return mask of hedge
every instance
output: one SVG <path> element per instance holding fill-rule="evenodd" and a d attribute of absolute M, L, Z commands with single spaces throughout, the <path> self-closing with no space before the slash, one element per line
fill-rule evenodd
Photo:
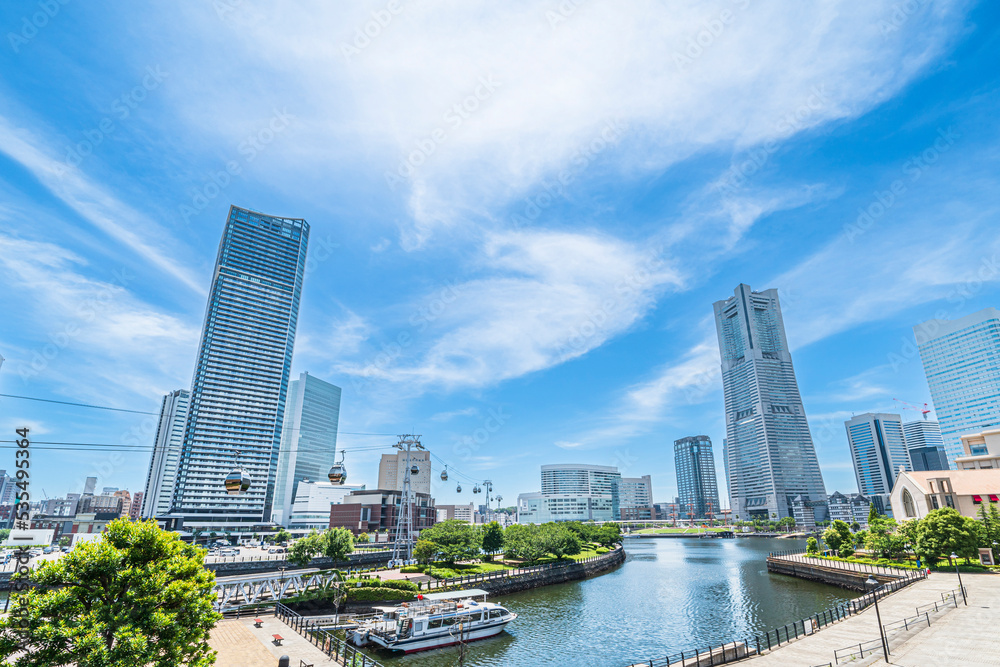
<path fill-rule="evenodd" d="M 385 587 L 363 587 L 361 588 L 349 588 L 347 592 L 347 599 L 351 601 L 364 601 L 371 602 L 387 600 L 412 600 L 415 596 L 412 592 L 395 588 Z"/>
<path fill-rule="evenodd" d="M 368 588 L 386 588 L 404 591 L 408 591 L 417 592 L 419 588 L 416 583 L 404 580 L 390 580 L 368 579 L 360 579 L 356 580 L 347 580 L 345 583 L 347 589 Z"/>

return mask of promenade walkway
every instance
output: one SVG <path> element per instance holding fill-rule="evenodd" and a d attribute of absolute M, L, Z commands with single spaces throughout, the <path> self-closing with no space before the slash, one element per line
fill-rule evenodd
<path fill-rule="evenodd" d="M 969 593 L 969 607 L 961 607 L 945 612 L 928 627 L 924 626 L 890 637 L 891 665 L 922 667 L 930 665 L 941 667 L 972 665 L 1000 665 L 1000 655 L 996 648 L 995 629 L 1000 621 L 1000 575 L 963 575 L 963 581 Z M 875 607 L 870 607 L 858 614 L 748 661 L 752 667 L 808 667 L 819 665 L 835 664 L 834 651 L 879 638 Z M 915 615 L 916 607 L 941 600 L 941 595 L 958 588 L 958 580 L 955 574 L 934 573 L 928 579 L 917 582 L 879 601 L 882 623 L 886 625 Z M 864 659 L 851 662 L 854 666 L 887 665 L 880 655 L 867 655 Z"/>
<path fill-rule="evenodd" d="M 327 656 L 298 633 L 273 616 L 262 616 L 262 628 L 255 628 L 252 619 L 227 620 L 219 622 L 211 634 L 210 646 L 218 652 L 216 667 L 274 667 L 282 655 L 289 656 L 291 665 L 298 666 L 301 660 L 308 664 L 321 665 L 337 665 L 335 661 Z M 280 647 L 275 645 L 272 638 L 273 633 L 281 635 L 284 639 Z"/>

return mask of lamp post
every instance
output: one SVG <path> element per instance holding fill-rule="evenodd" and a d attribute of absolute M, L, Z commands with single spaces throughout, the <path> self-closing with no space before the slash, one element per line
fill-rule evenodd
<path fill-rule="evenodd" d="M 887 642 L 880 619 L 880 611 L 878 606 L 877 591 L 880 585 L 871 573 L 865 583 L 867 586 L 872 587 L 872 591 L 880 637 L 883 649 L 885 662 L 889 665 L 889 654 Z"/>
<path fill-rule="evenodd" d="M 967 599 L 962 582 L 959 570 L 958 563 L 958 557 L 955 552 L 951 552 L 951 558 L 955 561 L 956 574 L 958 578 L 959 586 L 963 596 L 963 601 L 966 607 L 967 605 Z"/>

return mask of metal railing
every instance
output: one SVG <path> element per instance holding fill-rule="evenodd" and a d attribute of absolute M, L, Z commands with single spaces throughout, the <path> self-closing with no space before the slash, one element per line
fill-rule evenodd
<path fill-rule="evenodd" d="M 926 570 L 904 570 L 905 575 L 883 585 L 875 591 L 867 593 L 857 598 L 840 603 L 826 610 L 742 641 L 720 643 L 702 651 L 688 651 L 635 663 L 652 667 L 667 667 L 674 665 L 685 667 L 697 667 L 726 664 L 768 651 L 801 637 L 812 634 L 831 624 L 861 612 L 873 603 L 876 597 L 881 598 L 926 577 Z M 733 650 L 742 645 L 744 650 Z"/>
<path fill-rule="evenodd" d="M 307 619 L 278 602 L 275 607 L 274 616 L 279 619 L 306 639 L 333 660 L 348 667 L 384 667 L 382 664 L 333 634 L 319 627 L 316 621 Z"/>
<path fill-rule="evenodd" d="M 890 635 L 901 631 L 906 632 L 917 627 L 925 626 L 929 627 L 939 616 L 931 616 L 942 610 L 958 606 L 958 596 L 963 589 L 957 589 L 942 593 L 942 601 L 916 607 L 916 615 L 882 625 L 888 643 Z M 876 653 L 882 650 L 882 640 L 880 638 L 863 642 L 840 649 L 834 651 L 836 663 L 863 658 L 868 654 Z"/>
<path fill-rule="evenodd" d="M 917 568 L 912 569 L 880 566 L 863 563 L 841 561 L 803 555 L 801 551 L 793 552 L 773 552 L 769 554 L 769 558 L 777 558 L 790 561 L 806 563 L 811 565 L 856 571 L 865 573 L 882 574 L 889 576 L 905 576 L 909 573 L 917 570 Z"/>

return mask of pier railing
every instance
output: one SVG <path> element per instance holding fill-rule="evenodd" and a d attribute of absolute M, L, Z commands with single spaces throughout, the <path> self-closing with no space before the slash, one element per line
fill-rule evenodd
<path fill-rule="evenodd" d="M 915 571 L 916 568 L 912 569 L 881 566 L 863 563 L 833 560 L 805 555 L 800 551 L 790 552 L 771 552 L 768 558 L 776 558 L 789 561 L 800 562 L 818 566 L 836 568 L 874 574 L 882 574 L 887 576 L 904 577 L 909 573 Z"/>
<path fill-rule="evenodd" d="M 349 667 L 384 667 L 380 662 L 368 656 L 345 641 L 337 637 L 332 633 L 319 627 L 317 621 L 305 618 L 280 603 L 276 603 L 274 615 L 287 625 L 309 641 L 330 658 L 342 665 Z"/>
<path fill-rule="evenodd" d="M 822 628 L 858 613 L 873 604 L 876 598 L 881 598 L 926 577 L 926 570 L 900 570 L 901 576 L 858 598 L 840 603 L 814 615 L 741 641 L 732 641 L 713 645 L 705 649 L 687 651 L 635 663 L 631 667 L 647 666 L 652 667 L 702 667 L 727 664 L 771 650 L 796 639 L 818 632 Z"/>

